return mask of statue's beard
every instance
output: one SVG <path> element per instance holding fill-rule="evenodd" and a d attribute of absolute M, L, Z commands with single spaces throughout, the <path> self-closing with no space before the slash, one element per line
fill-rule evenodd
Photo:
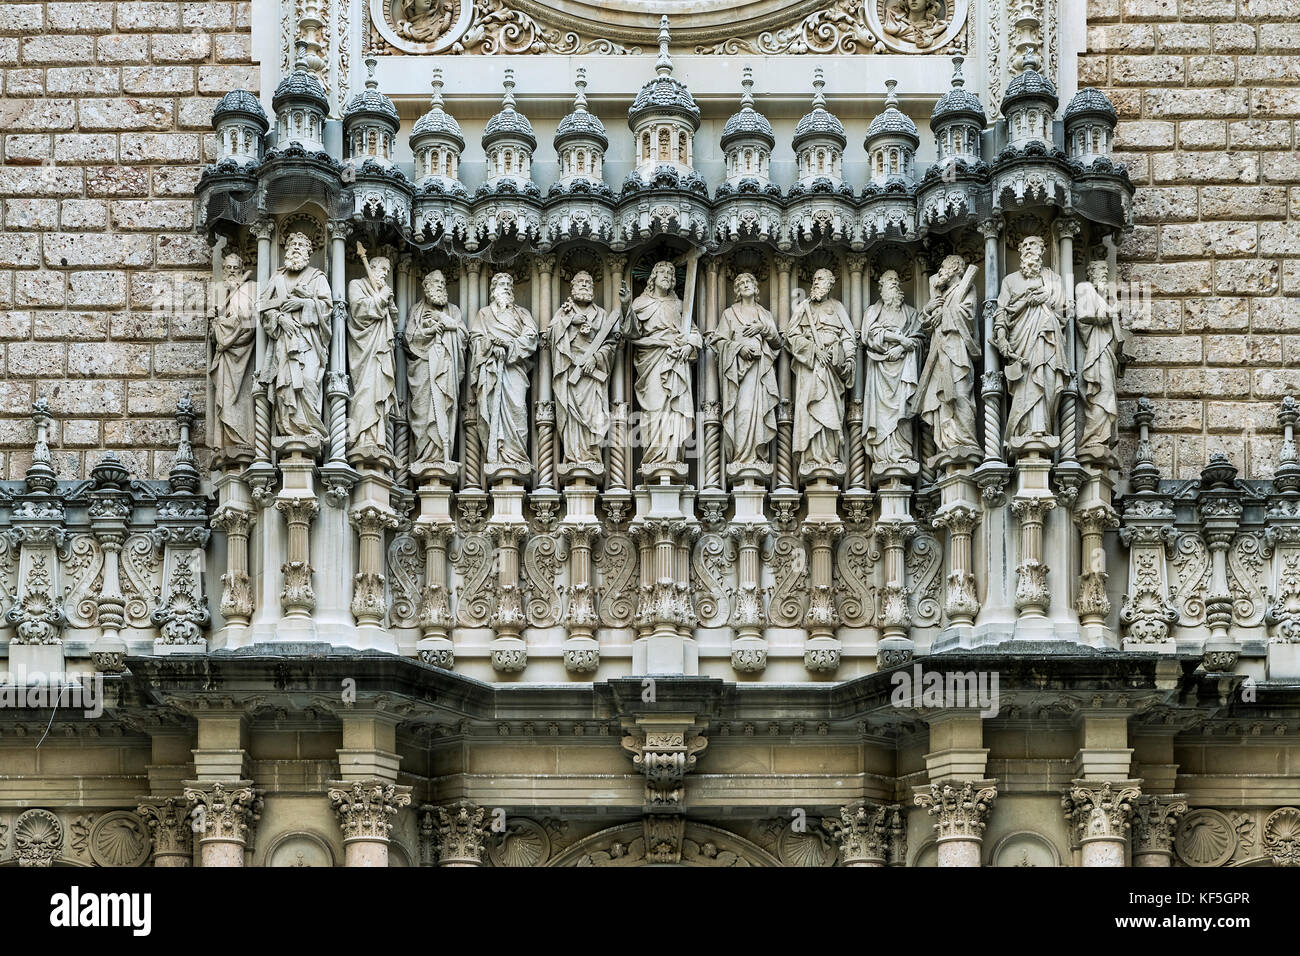
<path fill-rule="evenodd" d="M 1042 265 L 1041 260 L 1034 260 L 1031 259 L 1023 261 L 1021 269 L 1023 275 L 1028 278 L 1037 278 L 1041 275 L 1042 269 Z"/>
<path fill-rule="evenodd" d="M 572 289 L 571 292 L 571 298 L 574 303 L 584 308 L 592 303 L 594 296 L 594 292 L 587 290 Z"/>
<path fill-rule="evenodd" d="M 441 307 L 447 305 L 448 299 L 445 290 L 430 292 L 426 290 L 426 299 L 432 305 Z"/>
<path fill-rule="evenodd" d="M 894 290 L 895 291 L 882 292 L 882 301 L 891 309 L 898 309 L 903 303 L 903 297 L 900 291 Z"/>
<path fill-rule="evenodd" d="M 513 296 L 504 294 L 500 294 L 493 297 L 493 301 L 498 309 L 506 309 L 512 307 L 514 303 Z"/>
<path fill-rule="evenodd" d="M 296 252 L 286 254 L 285 264 L 288 269 L 295 272 L 301 271 L 306 268 L 309 263 L 309 256 L 305 254 Z"/>

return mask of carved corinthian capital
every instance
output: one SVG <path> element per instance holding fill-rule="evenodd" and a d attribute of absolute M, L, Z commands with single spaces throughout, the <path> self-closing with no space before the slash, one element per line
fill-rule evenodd
<path fill-rule="evenodd" d="M 839 819 L 829 818 L 823 821 L 823 828 L 829 832 L 839 848 L 840 863 L 845 866 L 883 866 L 891 862 L 901 862 L 906 857 L 906 833 L 900 805 L 878 805 L 862 802 L 841 807 Z"/>
<path fill-rule="evenodd" d="M 1141 794 L 1136 786 L 1113 785 L 1107 781 L 1098 785 L 1076 780 L 1063 796 L 1062 803 L 1067 822 L 1073 827 L 1073 839 L 1078 843 L 1096 839 L 1118 840 L 1126 838 L 1131 825 L 1135 802 Z"/>
<path fill-rule="evenodd" d="M 392 819 L 400 809 L 411 804 L 410 788 L 378 780 L 363 781 L 333 783 L 328 792 L 328 799 L 340 822 L 345 842 L 360 840 L 387 842 L 393 826 Z"/>
<path fill-rule="evenodd" d="M 159 865 L 159 858 L 182 857 L 188 860 L 192 855 L 193 832 L 190 821 L 190 806 L 185 798 L 175 797 L 142 799 L 136 811 L 148 827 L 152 840 L 155 865 Z"/>
<path fill-rule="evenodd" d="M 1173 840 L 1180 819 L 1188 810 L 1186 799 L 1181 795 L 1167 795 L 1145 794 L 1138 797 L 1134 805 L 1132 821 L 1133 845 L 1133 854 L 1156 853 L 1172 856 Z"/>
<path fill-rule="evenodd" d="M 930 793 L 918 793 L 915 798 L 916 805 L 925 808 L 935 820 L 934 826 L 937 837 L 940 841 L 948 839 L 981 840 L 986 827 L 987 817 L 997 796 L 996 786 L 982 786 L 977 782 L 967 781 L 959 786 L 932 784 Z"/>
<path fill-rule="evenodd" d="M 486 809 L 464 800 L 444 806 L 426 806 L 422 808 L 423 814 L 421 830 L 426 836 L 431 836 L 436 851 L 432 854 L 440 866 L 482 866 L 487 842 L 487 828 L 484 823 Z"/>
<path fill-rule="evenodd" d="M 185 787 L 184 798 L 189 805 L 195 833 L 199 834 L 201 841 L 219 841 L 245 844 L 263 809 L 263 799 L 258 790 L 254 789 L 248 781 L 236 781 L 229 783 L 218 782 Z"/>

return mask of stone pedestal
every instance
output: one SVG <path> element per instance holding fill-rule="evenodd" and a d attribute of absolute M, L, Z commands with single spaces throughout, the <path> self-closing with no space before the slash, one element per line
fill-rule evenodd
<path fill-rule="evenodd" d="M 356 647 L 361 648 L 397 652 L 396 640 L 386 625 L 387 613 L 386 576 L 386 532 L 397 529 L 398 517 L 389 504 L 393 483 L 386 473 L 364 468 L 352 492 L 352 507 L 348 515 L 349 522 L 357 535 L 357 570 L 352 580 L 350 611 L 355 621 Z"/>
<path fill-rule="evenodd" d="M 892 466 L 883 470 L 877 494 L 880 504 L 880 516 L 876 524 L 876 535 L 883 557 L 884 568 L 879 621 L 881 632 L 877 655 L 878 665 L 881 669 L 899 666 L 912 660 L 916 644 L 911 637 L 912 618 L 906 572 L 906 553 L 908 542 L 917 534 L 917 523 L 910 513 L 911 488 L 904 479 L 912 472 L 900 466 Z"/>
<path fill-rule="evenodd" d="M 1018 525 L 1015 603 L 1017 613 L 1014 635 L 1017 641 L 1043 641 L 1057 639 L 1063 636 L 1057 633 L 1056 624 L 1049 616 L 1052 597 L 1044 535 L 1044 527 L 1048 515 L 1057 505 L 1049 483 L 1051 461 L 1033 453 L 1025 455 L 1017 461 L 1018 486 L 1010 507 Z"/>
<path fill-rule="evenodd" d="M 698 675 L 698 645 L 683 621 L 694 621 L 693 609 L 689 605 L 689 567 L 681 560 L 682 542 L 693 526 L 694 497 L 684 485 L 662 482 L 639 486 L 636 491 L 637 514 L 631 526 L 641 539 L 643 601 L 638 610 L 638 636 L 633 646 L 633 674 Z"/>
<path fill-rule="evenodd" d="M 418 621 L 422 636 L 417 645 L 417 654 L 423 662 L 447 669 L 454 668 L 454 649 L 450 634 L 454 624 L 451 613 L 446 548 L 455 530 L 455 523 L 451 513 L 451 486 L 458 472 L 458 464 L 454 462 L 440 463 L 418 462 L 412 469 L 419 482 L 419 514 L 415 521 L 414 533 L 425 547 L 425 583 L 421 598 Z"/>

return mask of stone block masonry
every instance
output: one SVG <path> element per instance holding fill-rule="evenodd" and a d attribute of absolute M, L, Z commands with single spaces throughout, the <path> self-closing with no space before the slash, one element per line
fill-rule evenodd
<path fill-rule="evenodd" d="M 1300 113 L 1300 0 L 1089 0 L 1087 52 L 1079 58 L 1079 83 L 1103 88 L 1120 112 L 1116 159 L 1125 162 L 1136 185 L 1135 229 L 1120 251 L 1120 278 L 1148 286 L 1151 307 L 1133 321 L 1135 359 L 1124 378 L 1122 394 L 1129 412 L 1137 395 L 1152 396 L 1157 418 L 1156 460 L 1167 475 L 1195 478 L 1214 452 L 1224 452 L 1246 477 L 1271 477 L 1280 440 L 1273 408 L 1282 395 L 1300 392 L 1300 162 L 1296 128 Z M 1120 459 L 1131 462 L 1131 435 Z"/>
<path fill-rule="evenodd" d="M 28 404 L 43 393 L 60 418 L 50 439 L 60 478 L 85 477 L 106 448 L 114 451 L 137 477 L 165 477 L 176 444 L 175 401 L 188 390 L 201 411 L 205 397 L 204 282 L 210 272 L 211 252 L 195 230 L 194 188 L 203 165 L 213 158 L 211 112 L 223 92 L 237 86 L 257 92 L 259 79 L 251 58 L 250 3 L 225 2 L 5 2 L 0 9 L 0 297 L 0 478 L 21 478 L 30 460 Z M 197 444 L 204 440 L 201 414 Z"/>

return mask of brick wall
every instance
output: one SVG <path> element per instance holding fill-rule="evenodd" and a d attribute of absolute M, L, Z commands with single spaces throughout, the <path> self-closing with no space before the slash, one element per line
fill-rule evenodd
<path fill-rule="evenodd" d="M 1295 149 L 1300 118 L 1300 0 L 1088 0 L 1088 53 L 1080 58 L 1080 85 L 1096 85 L 1109 93 L 1121 116 L 1116 147 L 1139 189 L 1135 201 L 1137 228 L 1121 250 L 1121 278 L 1149 284 L 1153 299 L 1150 313 L 1133 321 L 1135 362 L 1124 379 L 1125 395 L 1150 395 L 1157 409 L 1158 461 L 1167 474 L 1193 478 L 1213 452 L 1225 452 L 1247 478 L 1271 476 L 1277 453 L 1276 405 L 1286 393 L 1300 395 L 1300 155 Z"/>
<path fill-rule="evenodd" d="M 0 476 L 20 478 L 30 459 L 29 405 L 39 392 L 47 397 L 58 421 L 51 441 L 61 478 L 84 476 L 106 447 L 115 451 L 137 477 L 165 475 L 176 430 L 169 416 L 177 398 L 189 389 L 201 405 L 204 399 L 204 327 L 199 280 L 210 273 L 211 251 L 195 229 L 194 189 L 203 164 L 212 158 L 211 112 L 219 96 L 235 86 L 258 91 L 258 71 L 251 63 L 248 2 L 11 2 L 0 3 L 0 209 L 3 217 L 0 243 Z"/>

